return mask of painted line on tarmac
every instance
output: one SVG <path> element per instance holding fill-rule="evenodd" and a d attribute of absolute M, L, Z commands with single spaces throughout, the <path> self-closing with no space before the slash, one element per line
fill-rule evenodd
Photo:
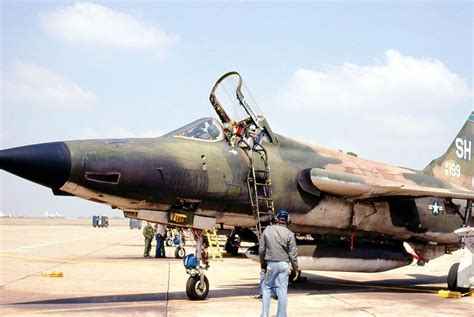
<path fill-rule="evenodd" d="M 156 271 L 156 268 L 148 265 L 132 265 L 117 263 L 111 263 L 109 262 L 107 263 L 96 261 L 70 260 L 57 258 L 45 257 L 25 256 L 9 254 L 0 254 L 0 257 L 19 258 L 19 259 L 36 260 L 50 262 L 58 262 L 64 264 L 68 263 L 79 264 L 91 264 L 95 265 L 114 266 L 130 268 L 143 269 L 148 269 L 152 268 Z M 139 259 L 141 258 L 136 258 Z"/>
<path fill-rule="evenodd" d="M 138 256 L 135 260 L 147 262 L 140 265 L 125 264 L 113 262 L 99 261 L 73 260 L 56 258 L 50 257 L 28 256 L 19 255 L 13 254 L 0 254 L 0 257 L 15 258 L 28 260 L 32 260 L 50 262 L 54 262 L 62 264 L 86 264 L 118 267 L 140 269 L 151 269 L 160 273 L 163 272 L 168 272 L 168 266 L 162 267 L 155 265 L 162 261 L 158 260 L 148 259 L 144 259 Z M 170 273 L 178 273 L 184 272 L 181 266 L 177 267 L 172 267 Z M 228 276 L 228 272 L 208 272 L 213 276 Z M 258 277 L 245 276 L 245 280 L 259 280 Z M 161 263 L 172 263 L 169 261 L 164 261 Z M 170 260 L 174 260 L 173 258 L 169 258 Z M 108 260 L 105 257 L 104 260 Z"/>
<path fill-rule="evenodd" d="M 138 304 L 132 304 L 112 305 L 93 307 L 88 307 L 66 308 L 51 309 L 35 310 L 28 310 L 22 311 L 6 312 L 8 313 L 3 312 L 2 314 L 9 315 L 30 315 L 35 314 L 58 313 L 76 312 L 81 311 L 97 311 L 114 309 L 127 308 L 135 308 L 146 307 L 159 306 L 155 301 L 154 303 L 144 304 L 146 303 Z"/>
<path fill-rule="evenodd" d="M 66 240 L 53 242 L 46 243 L 15 248 L 12 249 L 0 250 L 0 253 L 8 252 L 12 252 L 20 250 L 29 249 L 46 246 L 58 244 L 68 243 L 69 242 L 82 240 L 100 237 L 103 236 L 109 235 L 126 232 L 130 230 L 123 230 L 121 231 L 104 233 L 99 235 L 91 236 L 84 237 Z"/>
<path fill-rule="evenodd" d="M 119 267 L 141 269 L 149 269 L 158 270 L 162 269 L 163 273 L 168 271 L 168 267 L 163 268 L 155 265 L 160 262 L 160 260 L 156 261 L 152 259 L 143 260 L 141 257 L 137 257 L 136 260 L 141 260 L 151 264 L 136 265 L 98 261 L 72 260 L 49 257 L 29 256 L 18 255 L 12 254 L 0 254 L 0 257 L 15 258 L 21 259 L 42 261 L 49 262 L 55 262 L 65 264 L 69 263 L 76 264 L 87 264 Z M 228 276 L 228 272 L 223 272 L 216 271 L 210 272 L 210 276 Z M 242 279 L 249 280 L 260 280 L 260 277 L 247 276 Z M 174 273 L 178 273 L 182 271 L 181 267 L 177 268 L 173 267 L 170 272 Z M 162 263 L 170 263 L 170 261 L 164 262 Z M 170 260 L 174 260 L 173 258 L 169 258 Z M 104 260 L 108 260 L 105 257 Z M 151 266 L 152 264 L 153 262 L 154 266 Z"/>

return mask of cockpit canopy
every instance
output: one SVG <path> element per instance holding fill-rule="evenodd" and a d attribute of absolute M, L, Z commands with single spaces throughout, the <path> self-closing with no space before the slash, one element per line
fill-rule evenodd
<path fill-rule="evenodd" d="M 218 120 L 214 118 L 209 117 L 207 118 L 203 118 L 195 121 L 182 127 L 167 134 L 164 136 L 172 136 L 207 141 L 219 141 L 224 139 L 224 135 L 222 125 Z"/>
<path fill-rule="evenodd" d="M 230 130 L 241 131 L 238 137 L 262 134 L 269 139 L 270 143 L 278 143 L 264 115 L 244 83 L 241 76 L 238 72 L 232 71 L 223 75 L 212 88 L 210 96 L 210 101 L 224 126 L 229 125 L 235 128 Z M 250 130 L 256 131 L 256 133 L 251 132 Z"/>
<path fill-rule="evenodd" d="M 252 149 L 256 144 L 258 145 L 263 141 L 269 142 L 274 144 L 278 142 L 271 129 L 262 112 L 246 87 L 239 73 L 235 72 L 228 72 L 219 79 L 211 90 L 210 99 L 211 103 L 218 115 L 220 120 L 212 118 L 205 118 L 197 120 L 189 124 L 166 135 L 171 136 L 206 141 L 215 141 L 226 140 L 232 147 L 238 146 Z"/>

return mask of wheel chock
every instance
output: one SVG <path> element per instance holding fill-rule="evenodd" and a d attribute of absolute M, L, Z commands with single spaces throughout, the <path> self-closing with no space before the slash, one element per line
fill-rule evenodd
<path fill-rule="evenodd" d="M 458 292 L 446 290 L 440 290 L 438 293 L 439 296 L 445 298 L 461 298 L 462 295 L 461 292 Z"/>
<path fill-rule="evenodd" d="M 41 276 L 46 277 L 56 277 L 54 278 L 60 277 L 64 277 L 63 272 L 49 271 L 45 271 L 41 273 Z"/>
<path fill-rule="evenodd" d="M 474 297 L 474 291 L 472 291 L 465 293 L 458 292 L 446 290 L 440 290 L 438 293 L 439 296 L 445 298 L 459 298 L 463 297 L 470 296 Z"/>

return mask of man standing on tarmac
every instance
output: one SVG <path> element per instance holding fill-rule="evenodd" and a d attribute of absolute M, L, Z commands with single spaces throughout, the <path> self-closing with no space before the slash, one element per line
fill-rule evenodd
<path fill-rule="evenodd" d="M 151 244 L 155 234 L 155 232 L 150 222 L 147 222 L 147 223 L 143 230 L 143 235 L 145 239 L 144 258 L 150 257 Z"/>
<path fill-rule="evenodd" d="M 157 224 L 156 229 L 156 239 L 157 243 L 156 247 L 155 258 L 162 258 L 166 257 L 166 255 L 164 243 L 166 230 L 166 226 L 162 224 Z"/>
<path fill-rule="evenodd" d="M 271 292 L 271 288 L 278 285 L 278 306 L 277 317 L 282 317 L 286 316 L 287 304 L 287 292 L 289 273 L 288 262 L 290 262 L 295 274 L 298 270 L 297 251 L 296 241 L 294 234 L 287 227 L 289 223 L 289 215 L 286 210 L 282 209 L 276 215 L 276 224 L 266 228 L 262 234 L 259 249 L 261 268 L 265 275 L 265 279 L 263 293 L 263 303 L 261 317 L 268 317 L 269 311 Z"/>

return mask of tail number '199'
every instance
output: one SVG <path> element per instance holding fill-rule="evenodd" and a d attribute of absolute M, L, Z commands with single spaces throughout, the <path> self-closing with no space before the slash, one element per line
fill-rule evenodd
<path fill-rule="evenodd" d="M 460 165 L 456 163 L 446 162 L 445 165 L 445 174 L 448 176 L 460 177 L 461 175 L 461 169 Z"/>

